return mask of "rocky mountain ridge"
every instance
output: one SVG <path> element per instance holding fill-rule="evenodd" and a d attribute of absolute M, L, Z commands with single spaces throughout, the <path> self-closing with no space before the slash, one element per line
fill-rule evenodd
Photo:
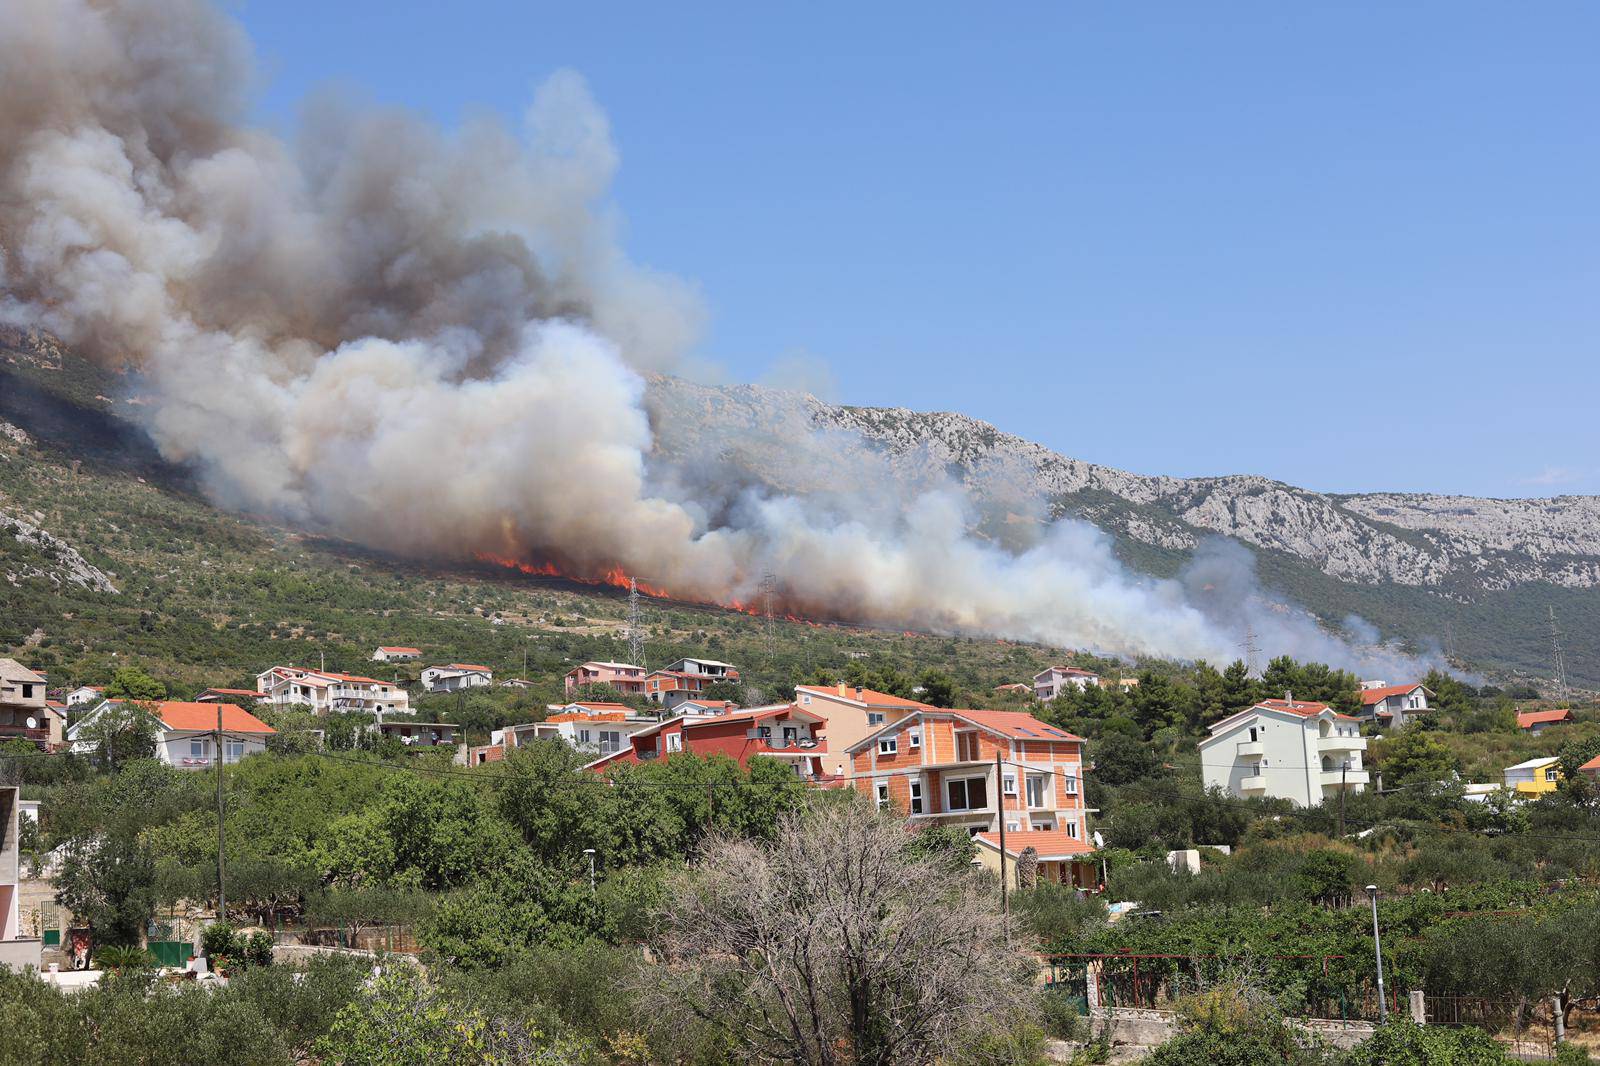
<path fill-rule="evenodd" d="M 649 394 L 659 453 L 671 458 L 703 457 L 708 450 L 776 490 L 806 492 L 836 484 L 842 470 L 867 470 L 914 491 L 952 479 L 985 504 L 1081 516 L 1115 535 L 1167 551 L 1188 552 L 1205 536 L 1220 533 L 1255 548 L 1284 553 L 1341 582 L 1362 585 L 1392 584 L 1432 590 L 1456 600 L 1537 582 L 1569 589 L 1591 589 L 1600 583 L 1600 497 L 1494 500 L 1442 495 L 1381 493 L 1337 497 L 1250 475 L 1192 478 L 1141 475 L 1074 459 L 963 414 L 835 405 L 812 397 L 753 386 L 704 386 L 664 377 L 652 379 Z"/>

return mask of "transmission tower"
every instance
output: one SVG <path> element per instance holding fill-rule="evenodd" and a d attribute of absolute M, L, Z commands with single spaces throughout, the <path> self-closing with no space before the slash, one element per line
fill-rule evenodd
<path fill-rule="evenodd" d="M 1550 606 L 1548 620 L 1552 650 L 1554 673 L 1558 699 L 1565 700 L 1568 695 L 1568 690 L 1562 643 L 1562 634 L 1552 606 Z"/>
<path fill-rule="evenodd" d="M 1240 647 L 1244 655 L 1248 673 L 1255 674 L 1257 667 L 1257 660 L 1259 653 L 1259 645 L 1256 632 L 1252 623 L 1247 622 L 1242 643 L 1241 641 Z"/>
<path fill-rule="evenodd" d="M 644 633 L 642 622 L 640 602 L 636 578 L 630 577 L 629 584 L 628 611 L 628 620 L 627 624 L 630 662 L 642 668 L 646 666 L 644 659 Z"/>
<path fill-rule="evenodd" d="M 770 569 L 763 572 L 761 587 L 762 608 L 764 617 L 764 630 L 763 637 L 766 657 L 770 663 L 774 653 L 774 631 L 773 610 L 776 588 L 776 577 Z"/>

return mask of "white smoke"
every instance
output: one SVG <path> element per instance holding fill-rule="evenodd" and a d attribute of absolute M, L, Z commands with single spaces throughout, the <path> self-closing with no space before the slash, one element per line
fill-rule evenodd
<path fill-rule="evenodd" d="M 292 145 L 244 123 L 251 54 L 239 28 L 203 0 L 0 0 L 0 319 L 51 330 L 96 359 L 136 368 L 146 428 L 167 457 L 194 465 L 217 500 L 410 555 L 551 560 L 576 577 L 622 567 L 689 599 L 751 600 L 770 571 L 793 611 L 949 632 L 993 634 L 1114 653 L 1225 660 L 1236 655 L 1241 620 L 1195 599 L 1180 582 L 1137 579 L 1116 561 L 1107 538 L 1085 523 L 1057 522 L 1036 544 L 1014 553 L 968 535 L 976 519 L 959 493 L 938 486 L 909 499 L 872 487 L 866 470 L 845 469 L 833 493 L 803 499 L 707 486 L 704 477 L 647 478 L 651 438 L 640 374 L 674 368 L 696 340 L 702 310 L 687 285 L 632 264 L 621 252 L 605 194 L 618 162 L 606 119 L 577 75 L 559 72 L 538 89 L 520 135 L 487 121 L 447 134 L 408 115 L 322 98 L 312 104 Z M 1272 625 L 1285 649 L 1344 664 L 1361 658 L 1303 616 Z"/>

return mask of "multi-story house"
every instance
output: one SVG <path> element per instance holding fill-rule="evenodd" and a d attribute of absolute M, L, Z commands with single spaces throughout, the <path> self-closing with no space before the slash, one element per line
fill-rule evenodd
<path fill-rule="evenodd" d="M 567 694 L 584 685 L 605 684 L 624 694 L 644 696 L 646 671 L 641 667 L 618 662 L 590 661 L 576 667 L 564 676 L 564 687 Z"/>
<path fill-rule="evenodd" d="M 481 665 L 456 663 L 443 666 L 429 666 L 421 672 L 421 682 L 428 691 L 436 693 L 449 693 L 477 687 L 490 687 L 493 683 L 492 669 Z"/>
<path fill-rule="evenodd" d="M 848 747 L 885 725 L 898 721 L 928 706 L 916 701 L 856 686 L 841 683 L 831 686 L 797 686 L 795 702 L 799 707 L 821 716 L 827 721 L 830 752 L 824 761 L 827 774 L 844 777 L 852 773 Z"/>
<path fill-rule="evenodd" d="M 384 646 L 376 649 L 372 657 L 372 661 L 387 662 L 413 661 L 420 658 L 421 652 L 420 648 L 399 646 Z"/>
<path fill-rule="evenodd" d="M 1003 822 L 1008 832 L 1062 833 L 1074 841 L 1089 839 L 1082 785 L 1083 739 L 1025 713 L 991 710 L 948 710 L 923 707 L 882 727 L 848 747 L 853 786 L 883 807 L 899 810 L 914 822 L 959 826 L 973 835 L 999 830 Z"/>
<path fill-rule="evenodd" d="M 324 715 L 336 712 L 358 712 L 376 715 L 409 713 L 409 693 L 396 684 L 362 676 L 284 666 L 276 666 L 257 676 L 257 690 L 273 708 L 282 709 L 297 705 L 307 705 L 315 714 Z"/>
<path fill-rule="evenodd" d="M 20 971 L 28 967 L 41 969 L 42 940 L 22 935 L 19 886 L 21 870 L 20 835 L 20 789 L 15 786 L 0 786 L 0 967 Z"/>
<path fill-rule="evenodd" d="M 1364 790 L 1369 778 L 1361 757 L 1368 744 L 1359 734 L 1359 720 L 1317 702 L 1297 701 L 1288 692 L 1283 700 L 1266 700 L 1211 725 L 1210 736 L 1198 744 L 1205 788 L 1219 788 L 1233 796 L 1283 798 L 1302 806 L 1312 806 L 1339 795 L 1341 789 L 1356 793 Z"/>
<path fill-rule="evenodd" d="M 64 694 L 63 701 L 67 707 L 96 704 L 104 697 L 104 686 L 92 686 L 84 685 L 73 689 Z"/>
<path fill-rule="evenodd" d="M 1363 683 L 1360 693 L 1362 707 L 1359 718 L 1397 729 L 1404 726 L 1409 717 L 1428 711 L 1428 700 L 1432 692 L 1420 684 L 1388 685 L 1381 681 Z"/>
<path fill-rule="evenodd" d="M 711 717 L 677 716 L 629 735 L 625 746 L 588 764 L 589 769 L 602 771 L 623 763 L 635 763 L 687 754 L 702 756 L 721 754 L 733 759 L 747 769 L 751 757 L 758 755 L 775 758 L 790 764 L 799 776 L 810 782 L 828 783 L 835 779 L 825 772 L 823 761 L 828 752 L 827 719 L 790 703 L 732 712 Z"/>
<path fill-rule="evenodd" d="M 1042 701 L 1052 701 L 1070 686 L 1082 691 L 1091 685 L 1100 686 L 1102 682 L 1099 676 L 1090 671 L 1075 667 L 1053 666 L 1033 676 L 1033 688 L 1035 696 Z"/>
<path fill-rule="evenodd" d="M 550 705 L 544 721 L 521 724 L 491 733 L 491 741 L 511 748 L 536 739 L 561 740 L 578 751 L 597 756 L 609 755 L 621 750 L 630 736 L 661 723 L 657 717 L 639 715 L 623 704 L 599 702 L 577 702 L 563 705 Z"/>
<path fill-rule="evenodd" d="M 13 659 L 0 658 L 0 739 L 18 739 L 31 741 L 41 749 L 52 750 L 62 744 L 64 723 L 61 709 L 51 706 L 46 693 L 47 681 L 45 676 L 28 669 Z"/>

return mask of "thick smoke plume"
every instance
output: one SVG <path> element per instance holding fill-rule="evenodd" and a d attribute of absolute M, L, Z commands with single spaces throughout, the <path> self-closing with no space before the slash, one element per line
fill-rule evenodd
<path fill-rule="evenodd" d="M 970 503 L 950 489 L 887 505 L 863 485 L 849 505 L 710 486 L 695 471 L 648 471 L 652 434 L 642 403 L 645 373 L 671 370 L 696 339 L 701 310 L 689 287 L 632 263 L 620 252 L 604 196 L 618 161 L 605 118 L 576 74 L 557 73 L 538 90 L 518 132 L 484 120 L 446 134 L 406 114 L 323 99 L 308 107 L 292 144 L 245 122 L 252 55 L 239 28 L 202 0 L 0 0 L 0 320 L 49 329 L 99 361 L 132 369 L 142 419 L 166 457 L 194 465 L 217 500 L 409 555 L 547 561 L 580 578 L 621 568 L 684 598 L 749 602 L 770 571 L 790 611 L 953 632 L 994 634 L 1117 653 L 1231 660 L 1247 623 L 1267 648 L 1350 664 L 1362 658 L 1303 617 L 1263 608 L 1251 588 L 1233 590 L 1223 611 L 1175 583 L 1133 578 L 1092 526 L 1062 521 L 1026 550 L 1006 551 L 970 536 Z M 1236 576 L 1239 560 L 1201 563 Z"/>

